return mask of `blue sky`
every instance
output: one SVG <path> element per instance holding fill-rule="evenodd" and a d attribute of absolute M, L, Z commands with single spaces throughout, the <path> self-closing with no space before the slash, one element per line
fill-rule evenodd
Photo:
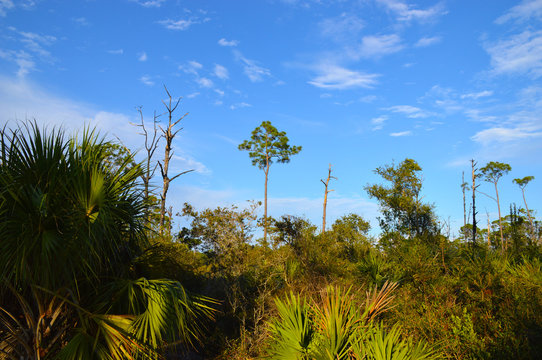
<path fill-rule="evenodd" d="M 270 213 L 275 216 L 285 214 L 304 215 L 316 224 L 321 223 L 322 183 L 331 162 L 337 181 L 332 182 L 328 208 L 329 222 L 346 213 L 355 212 L 372 221 L 377 232 L 378 204 L 364 192 L 363 186 L 381 181 L 373 172 L 376 167 L 413 157 L 423 168 L 424 201 L 436 204 L 436 213 L 455 230 L 463 224 L 461 173 L 470 174 L 469 159 L 476 159 L 481 167 L 490 160 L 511 163 L 512 172 L 500 180 L 501 205 L 505 214 L 511 202 L 524 206 L 520 191 L 511 179 L 534 174 L 536 178 L 527 188 L 529 207 L 538 210 L 542 204 L 542 0 L 507 1 L 303 0 L 242 0 L 228 1 L 148 0 L 74 1 L 52 0 L 0 0 L 0 124 L 31 118 L 45 125 L 61 125 L 73 132 L 89 123 L 136 150 L 142 148 L 142 139 L 130 122 L 138 122 L 136 107 L 141 105 L 148 121 L 154 112 L 163 112 L 164 84 L 174 96 L 182 96 L 181 111 L 189 113 L 175 142 L 174 171 L 197 170 L 173 182 L 169 201 L 178 211 L 185 200 L 198 208 L 239 204 L 263 198 L 263 172 L 252 166 L 247 154 L 236 149 L 264 119 L 271 121 L 278 129 L 286 131 L 292 144 L 304 146 L 289 164 L 272 165 L 269 185 Z M 479 216 L 485 224 L 487 211 L 493 221 L 497 210 L 493 201 L 479 196 Z M 492 195 L 493 187 L 486 183 L 479 189 Z"/>

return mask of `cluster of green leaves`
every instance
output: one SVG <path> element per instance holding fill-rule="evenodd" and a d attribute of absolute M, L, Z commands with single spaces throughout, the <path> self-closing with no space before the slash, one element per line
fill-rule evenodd
<path fill-rule="evenodd" d="M 401 328 L 397 325 L 388 330 L 376 321 L 377 317 L 389 307 L 397 284 L 386 282 L 378 292 L 376 288 L 368 293 L 363 306 L 357 304 L 349 289 L 345 291 L 335 287 L 328 287 L 320 293 L 320 298 L 307 300 L 291 293 L 283 300 L 275 299 L 279 317 L 270 324 L 271 344 L 268 351 L 270 359 L 314 359 L 318 360 L 375 359 L 435 359 L 439 356 L 423 342 L 415 342 L 402 334 Z"/>
<path fill-rule="evenodd" d="M 142 196 L 139 181 L 141 170 L 129 155 L 110 162 L 111 145 L 87 128 L 79 138 L 66 138 L 62 131 L 43 132 L 36 124 L 25 123 L 13 130 L 5 128 L 0 131 L 0 349 L 1 358 L 16 359 L 22 358 L 101 359 L 154 358 L 165 351 L 167 343 L 178 341 L 187 346 L 203 334 L 198 319 L 212 317 L 211 299 L 189 296 L 179 282 L 160 278 L 144 278 L 137 269 L 151 265 L 140 260 L 150 246 L 144 225 L 145 202 Z"/>

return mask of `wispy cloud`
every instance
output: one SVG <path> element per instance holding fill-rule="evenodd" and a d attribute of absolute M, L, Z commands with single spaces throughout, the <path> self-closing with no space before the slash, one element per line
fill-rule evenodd
<path fill-rule="evenodd" d="M 388 120 L 388 116 L 384 115 L 382 116 L 381 116 L 371 119 L 371 124 L 374 125 L 372 129 L 373 131 L 380 130 L 382 129 L 385 122 L 386 121 Z"/>
<path fill-rule="evenodd" d="M 133 0 L 131 1 L 135 2 L 144 7 L 150 8 L 153 7 L 161 7 L 161 5 L 167 0 Z"/>
<path fill-rule="evenodd" d="M 157 22 L 162 25 L 167 29 L 172 30 L 186 30 L 192 25 L 198 23 L 190 19 L 181 19 L 177 20 L 167 19 L 165 20 L 161 20 Z"/>
<path fill-rule="evenodd" d="M 144 84 L 148 86 L 153 86 L 155 84 L 151 76 L 147 75 L 143 75 L 139 80 Z"/>
<path fill-rule="evenodd" d="M 476 100 L 483 97 L 488 97 L 493 95 L 493 91 L 487 90 L 482 91 L 473 93 L 469 93 L 461 95 L 461 99 L 471 99 Z"/>
<path fill-rule="evenodd" d="M 264 77 L 269 77 L 271 74 L 270 70 L 265 68 L 258 65 L 256 61 L 247 58 L 243 56 L 241 52 L 234 50 L 234 54 L 235 58 L 243 64 L 244 72 L 251 82 L 256 82 L 263 81 Z"/>
<path fill-rule="evenodd" d="M 17 51 L 11 50 L 0 50 L 0 58 L 15 63 L 18 67 L 17 76 L 21 78 L 27 75 L 31 71 L 35 69 L 36 65 L 31 55 L 26 52 L 22 50 Z"/>
<path fill-rule="evenodd" d="M 123 49 L 112 49 L 114 50 L 110 50 L 106 51 L 110 54 L 117 55 L 123 55 L 124 51 Z"/>
<path fill-rule="evenodd" d="M 377 0 L 377 2 L 383 5 L 390 11 L 396 15 L 398 20 L 403 22 L 418 21 L 422 22 L 435 20 L 438 17 L 447 13 L 441 3 L 439 3 L 429 8 L 425 9 L 418 9 L 410 5 L 405 2 L 398 0 Z"/>
<path fill-rule="evenodd" d="M 416 42 L 415 47 L 427 47 L 438 43 L 441 42 L 442 38 L 439 36 L 436 36 L 432 37 L 424 37 L 420 39 Z"/>
<path fill-rule="evenodd" d="M 190 60 L 192 61 L 188 61 L 186 65 L 180 65 L 178 68 L 186 73 L 191 74 L 198 76 L 198 71 L 203 68 L 202 64 L 194 60 Z"/>
<path fill-rule="evenodd" d="M 527 20 L 531 18 L 542 18 L 542 0 L 523 0 L 521 3 L 509 9 L 506 13 L 495 20 L 495 23 L 499 24 L 503 24 L 511 20 L 522 21 Z"/>
<path fill-rule="evenodd" d="M 196 81 L 198 84 L 200 86 L 204 88 L 212 88 L 214 85 L 213 81 L 207 78 L 203 77 L 199 78 L 197 78 Z"/>
<path fill-rule="evenodd" d="M 211 174 L 211 171 L 202 163 L 196 160 L 192 157 L 184 153 L 178 149 L 174 150 L 180 154 L 174 154 L 172 158 L 174 161 L 172 162 L 173 166 L 171 170 L 172 173 L 179 173 L 183 171 L 189 170 L 193 170 L 197 173 L 207 175 Z"/>
<path fill-rule="evenodd" d="M 388 35 L 376 35 L 364 36 L 358 49 L 356 49 L 353 55 L 354 58 L 376 58 L 403 50 L 404 46 L 401 42 L 401 38 L 396 34 L 390 34 Z"/>
<path fill-rule="evenodd" d="M 238 45 L 239 43 L 239 41 L 235 40 L 227 40 L 224 38 L 222 38 L 218 40 L 218 44 L 221 46 L 228 47 L 234 47 Z"/>
<path fill-rule="evenodd" d="M 21 31 L 14 27 L 11 26 L 7 28 L 15 33 L 19 35 L 19 40 L 24 46 L 27 50 L 34 54 L 39 56 L 43 60 L 51 61 L 52 59 L 51 53 L 44 47 L 50 46 L 57 41 L 57 38 L 54 36 L 35 33 L 31 32 Z"/>
<path fill-rule="evenodd" d="M 138 55 L 138 61 L 144 62 L 147 61 L 148 58 L 146 52 L 143 52 Z"/>
<path fill-rule="evenodd" d="M 398 132 L 390 133 L 389 135 L 393 137 L 399 137 L 410 136 L 412 135 L 412 131 L 401 131 L 403 132 Z"/>
<path fill-rule="evenodd" d="M 12 0 L 0 0 L 0 16 L 5 17 L 6 15 L 6 11 L 14 8 L 15 5 L 14 4 Z"/>
<path fill-rule="evenodd" d="M 323 64 L 316 67 L 316 70 L 319 75 L 307 83 L 320 88 L 334 90 L 341 90 L 355 88 L 372 88 L 377 82 L 378 74 L 369 74 L 357 71 L 347 69 L 337 65 L 327 64 Z"/>
<path fill-rule="evenodd" d="M 520 140 L 523 140 L 535 138 L 542 138 L 542 131 L 534 131 L 533 127 L 529 126 L 520 125 L 515 127 L 494 127 L 477 132 L 471 139 L 484 145 L 488 145 L 492 143 L 502 143 Z M 538 127 L 537 130 L 541 130 Z"/>
<path fill-rule="evenodd" d="M 224 66 L 217 64 L 215 64 L 214 71 L 215 76 L 223 80 L 225 80 L 229 78 L 229 74 L 228 70 Z"/>
<path fill-rule="evenodd" d="M 486 45 L 486 50 L 490 56 L 493 70 L 496 74 L 510 74 L 517 73 L 530 75 L 539 78 L 542 74 L 542 31 L 533 31 L 527 30 L 522 33 L 490 45 Z"/>
<path fill-rule="evenodd" d="M 84 17 L 79 17 L 77 18 L 72 18 L 72 21 L 78 25 L 81 26 L 89 26 L 90 24 L 86 18 Z"/>
<path fill-rule="evenodd" d="M 349 39 L 357 36 L 364 26 L 364 23 L 362 19 L 352 14 L 348 13 L 342 13 L 340 16 L 332 18 L 325 19 L 320 22 L 319 25 L 321 33 L 324 37 L 330 38 L 337 41 L 341 41 Z"/>
<path fill-rule="evenodd" d="M 385 109 L 395 113 L 400 113 L 405 115 L 409 118 L 426 118 L 432 115 L 431 113 L 421 109 L 420 108 L 408 105 L 396 105 L 398 106 L 393 106 Z"/>
<path fill-rule="evenodd" d="M 235 110 L 239 108 L 253 107 L 252 106 L 252 105 L 248 103 L 244 102 L 240 102 L 242 103 L 237 103 L 230 106 L 230 107 L 231 110 Z"/>

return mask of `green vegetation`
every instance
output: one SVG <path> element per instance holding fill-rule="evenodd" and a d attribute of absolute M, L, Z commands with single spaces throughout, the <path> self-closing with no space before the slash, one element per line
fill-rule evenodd
<path fill-rule="evenodd" d="M 306 219 L 288 213 L 278 218 L 258 218 L 258 202 L 243 208 L 233 206 L 199 210 L 186 203 L 180 214 L 188 222 L 178 233 L 160 232 L 162 220 L 171 229 L 172 211 L 161 220 L 161 206 L 149 185 L 149 162 L 136 163 L 128 150 L 99 138 L 93 131 L 85 130 L 80 138 L 66 138 L 61 130 L 45 133 L 33 124 L 0 133 L 0 358 L 59 359 L 201 358 L 220 359 L 536 359 L 542 354 L 542 254 L 539 241 L 541 228 L 523 193 L 526 210 L 510 205 L 510 214 L 498 219 L 486 229 L 476 229 L 476 242 L 467 242 L 475 227 L 466 223 L 457 239 L 444 232 L 431 204 L 422 202 L 422 167 L 412 158 L 375 169 L 385 184 L 368 184 L 364 189 L 381 205 L 380 236 L 369 236 L 370 224 L 358 214 L 347 214 L 336 220 L 324 234 Z M 265 122 L 241 148 L 250 150 L 255 165 L 268 171 L 272 155 L 284 163 L 301 148 L 288 146 L 284 132 L 278 133 L 277 152 L 266 154 L 258 145 L 272 125 Z M 490 163 L 479 173 L 494 184 L 511 169 L 508 164 Z M 515 179 L 522 191 L 533 178 Z M 262 226 L 269 241 L 256 238 Z"/>

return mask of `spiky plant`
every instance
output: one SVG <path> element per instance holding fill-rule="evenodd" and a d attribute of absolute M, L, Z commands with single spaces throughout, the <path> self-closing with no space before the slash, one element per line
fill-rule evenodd
<path fill-rule="evenodd" d="M 276 299 L 275 302 L 279 315 L 279 319 L 270 325 L 270 331 L 275 341 L 269 352 L 271 359 L 298 359 L 300 360 L 309 359 L 310 347 L 315 333 L 313 325 L 311 321 L 310 308 L 305 299 L 290 293 L 284 300 Z"/>
<path fill-rule="evenodd" d="M 160 279 L 145 279 L 138 276 L 132 265 L 149 245 L 144 230 L 144 203 L 139 182 L 141 170 L 129 156 L 114 165 L 105 160 L 109 144 L 94 131 L 86 129 L 80 139 L 66 138 L 62 130 L 43 131 L 35 124 L 26 123 L 13 130 L 5 128 L 0 131 L 0 356 L 9 359 L 41 359 L 58 357 L 64 359 L 126 359 L 155 357 L 169 341 L 179 340 L 188 345 L 201 332 L 195 320 L 200 317 L 209 317 L 212 312 L 206 299 L 189 297 L 178 282 Z"/>
<path fill-rule="evenodd" d="M 284 301 L 276 300 L 279 317 L 270 326 L 272 341 L 269 353 L 271 359 L 299 359 L 332 360 L 368 359 L 373 360 L 387 359 L 396 360 L 408 359 L 412 360 L 435 359 L 439 357 L 423 342 L 416 342 L 402 336 L 401 330 L 397 325 L 386 331 L 381 325 L 376 323 L 377 317 L 390 308 L 394 297 L 393 293 L 397 287 L 397 283 L 386 282 L 380 289 L 376 287 L 368 290 L 364 306 L 357 305 L 350 289 L 344 290 L 334 287 L 328 287 L 320 294 L 320 298 L 306 301 L 291 293 Z"/>

